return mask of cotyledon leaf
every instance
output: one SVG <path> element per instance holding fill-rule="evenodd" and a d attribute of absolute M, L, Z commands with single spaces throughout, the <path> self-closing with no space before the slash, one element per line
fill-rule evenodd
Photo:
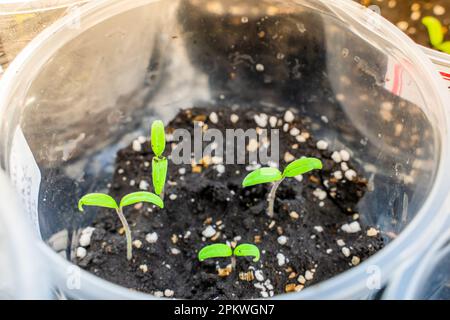
<path fill-rule="evenodd" d="M 142 191 L 138 192 L 131 193 L 123 197 L 120 202 L 120 208 L 142 202 L 146 202 L 151 203 L 163 209 L 164 205 L 164 204 L 161 198 L 155 194 L 149 192 Z"/>
<path fill-rule="evenodd" d="M 100 193 L 92 193 L 84 195 L 80 200 L 79 199 L 78 206 L 79 210 L 83 212 L 84 211 L 83 206 L 94 206 L 118 209 L 118 207 L 116 201 L 110 196 L 106 194 Z"/>
<path fill-rule="evenodd" d="M 166 142 L 165 135 L 164 125 L 162 121 L 161 120 L 157 120 L 152 123 L 151 132 L 151 146 L 154 153 L 157 157 L 161 157 L 164 151 Z"/>
<path fill-rule="evenodd" d="M 255 262 L 259 261 L 260 257 L 260 253 L 259 248 L 252 244 L 242 244 L 237 246 L 234 250 L 234 255 L 237 256 L 245 257 L 246 256 L 250 256 L 254 257 L 253 262 Z"/>
<path fill-rule="evenodd" d="M 322 169 L 323 166 L 321 160 L 320 160 L 316 158 L 303 158 L 296 160 L 291 163 L 284 169 L 283 176 L 288 177 L 294 177 L 311 171 L 317 169 Z"/>
<path fill-rule="evenodd" d="M 274 168 L 267 167 L 265 168 L 261 168 L 254 171 L 248 174 L 244 179 L 242 183 L 243 187 L 247 187 L 270 182 L 278 181 L 282 179 L 282 175 L 280 171 L 278 169 Z"/>
<path fill-rule="evenodd" d="M 224 244 L 212 244 L 201 249 L 199 253 L 198 252 L 198 257 L 199 261 L 203 261 L 207 259 L 213 258 L 224 257 L 228 257 L 232 256 L 232 250 L 228 245 Z"/>
<path fill-rule="evenodd" d="M 159 195 L 163 192 L 166 179 L 168 166 L 168 162 L 166 158 L 160 159 L 156 157 L 154 157 L 152 161 L 152 181 L 154 188 L 155 193 Z"/>
<path fill-rule="evenodd" d="M 422 22 L 426 27 L 428 31 L 430 42 L 434 47 L 437 47 L 442 44 L 442 43 L 444 39 L 444 34 L 441 22 L 436 18 L 431 16 L 427 16 L 422 19 Z"/>

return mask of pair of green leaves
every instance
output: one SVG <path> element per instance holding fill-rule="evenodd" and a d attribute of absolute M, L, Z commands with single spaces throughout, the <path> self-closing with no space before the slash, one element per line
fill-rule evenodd
<path fill-rule="evenodd" d="M 229 257 L 233 255 L 238 256 L 243 256 L 241 257 L 249 256 L 254 257 L 253 261 L 255 262 L 259 261 L 260 257 L 260 251 L 255 245 L 251 244 L 242 244 L 237 246 L 234 250 L 234 253 L 228 245 L 224 244 L 212 244 L 201 249 L 198 255 L 198 259 L 201 261 L 212 258 Z"/>
<path fill-rule="evenodd" d="M 253 186 L 255 185 L 279 181 L 287 177 L 294 177 L 311 171 L 317 169 L 322 169 L 323 166 L 321 161 L 316 158 L 302 158 L 292 162 L 286 167 L 282 174 L 277 168 L 273 168 L 267 167 L 258 169 L 252 172 L 246 176 L 242 184 L 245 187 Z"/>
<path fill-rule="evenodd" d="M 441 23 L 437 18 L 431 16 L 427 16 L 422 19 L 422 23 L 424 24 L 427 29 L 429 34 L 430 42 L 434 48 L 444 52 L 450 54 L 450 41 L 444 42 L 444 34 L 443 27 Z"/>
<path fill-rule="evenodd" d="M 118 210 L 119 209 L 121 210 L 123 207 L 131 205 L 142 202 L 146 202 L 151 203 L 163 209 L 164 204 L 160 197 L 155 194 L 148 192 L 135 192 L 127 195 L 123 197 L 118 205 L 116 201 L 110 196 L 106 194 L 100 193 L 94 193 L 88 194 L 84 196 L 80 199 L 78 203 L 78 207 L 80 211 L 84 211 L 83 206 L 94 206 L 110 208 Z"/>
<path fill-rule="evenodd" d="M 165 149 L 166 142 L 164 125 L 162 121 L 157 120 L 152 123 L 151 132 L 151 146 L 153 151 L 155 155 L 152 160 L 152 179 L 154 190 L 156 194 L 162 194 L 166 180 L 168 166 L 168 162 L 166 158 L 162 156 Z"/>

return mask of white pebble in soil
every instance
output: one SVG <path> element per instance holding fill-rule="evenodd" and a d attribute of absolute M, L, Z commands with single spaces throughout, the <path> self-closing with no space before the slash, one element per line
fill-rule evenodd
<path fill-rule="evenodd" d="M 342 253 L 343 253 L 345 257 L 349 257 L 351 253 L 349 248 L 345 247 L 342 248 Z"/>
<path fill-rule="evenodd" d="M 262 114 L 256 115 L 255 114 L 254 119 L 257 125 L 262 128 L 267 126 L 268 122 L 268 115 L 263 113 Z"/>
<path fill-rule="evenodd" d="M 139 249 L 141 248 L 143 244 L 142 245 L 142 241 L 138 240 L 134 240 L 133 242 L 134 248 L 135 246 L 138 250 Z"/>
<path fill-rule="evenodd" d="M 139 189 L 144 190 L 148 190 L 149 186 L 149 183 L 145 180 L 141 180 L 143 181 L 140 181 L 139 185 Z"/>
<path fill-rule="evenodd" d="M 342 171 L 337 171 L 333 172 L 333 174 L 334 178 L 338 180 L 342 180 L 343 179 L 343 175 Z"/>
<path fill-rule="evenodd" d="M 306 283 L 306 278 L 302 275 L 300 275 L 297 279 L 298 282 L 303 285 Z"/>
<path fill-rule="evenodd" d="M 134 140 L 132 144 L 132 147 L 133 151 L 138 152 L 140 152 L 142 150 L 142 146 L 140 142 L 138 140 Z"/>
<path fill-rule="evenodd" d="M 290 133 L 291 136 L 298 136 L 300 134 L 300 130 L 296 128 L 292 128 L 289 133 Z"/>
<path fill-rule="evenodd" d="M 217 165 L 215 166 L 215 170 L 220 174 L 223 174 L 225 171 L 225 166 L 222 164 Z"/>
<path fill-rule="evenodd" d="M 219 120 L 218 117 L 217 113 L 213 112 L 209 115 L 209 117 L 210 121 L 214 124 L 217 124 Z"/>
<path fill-rule="evenodd" d="M 210 238 L 215 235 L 216 231 L 212 226 L 208 226 L 202 231 L 202 235 L 207 238 Z"/>
<path fill-rule="evenodd" d="M 341 157 L 342 161 L 349 161 L 350 159 L 350 153 L 346 150 L 342 150 L 339 152 Z"/>
<path fill-rule="evenodd" d="M 288 239 L 286 236 L 280 236 L 277 238 L 277 242 L 281 245 L 285 245 L 287 243 Z"/>
<path fill-rule="evenodd" d="M 355 180 L 353 179 L 357 177 L 357 173 L 352 169 L 350 169 L 346 171 L 344 175 L 345 175 L 346 179 L 350 181 Z"/>
<path fill-rule="evenodd" d="M 255 71 L 262 72 L 265 70 L 265 69 L 263 64 L 256 64 L 255 69 L 257 70 Z"/>
<path fill-rule="evenodd" d="M 356 233 L 361 231 L 361 228 L 359 222 L 355 221 L 354 222 L 350 222 L 352 223 L 342 225 L 341 229 L 345 232 L 348 233 Z"/>
<path fill-rule="evenodd" d="M 83 247 L 78 247 L 76 251 L 76 257 L 79 259 L 83 259 L 87 254 L 87 250 Z"/>
<path fill-rule="evenodd" d="M 345 172 L 345 171 L 349 170 L 348 164 L 346 162 L 342 162 L 341 165 L 341 170 Z"/>
<path fill-rule="evenodd" d="M 170 194 L 169 197 L 170 201 L 171 199 L 172 201 L 177 199 L 177 195 L 175 194 Z"/>
<path fill-rule="evenodd" d="M 291 153 L 287 152 L 286 152 L 284 156 L 284 160 L 286 163 L 293 162 L 291 161 L 295 160 L 295 158 Z"/>
<path fill-rule="evenodd" d="M 145 240 L 149 243 L 153 244 L 157 242 L 158 238 L 158 234 L 155 232 L 151 233 L 149 233 L 145 236 Z"/>
<path fill-rule="evenodd" d="M 96 228 L 90 227 L 86 227 L 81 233 L 81 235 L 79 241 L 80 246 L 85 247 L 89 246 L 91 241 L 91 237 L 95 229 Z"/>
<path fill-rule="evenodd" d="M 282 253 L 278 253 L 276 256 L 277 260 L 279 266 L 281 266 L 285 265 L 286 262 L 286 258 L 285 257 Z"/>
<path fill-rule="evenodd" d="M 341 156 L 339 152 L 336 151 L 332 153 L 331 157 L 334 162 L 338 163 L 342 162 L 342 160 Z"/>
<path fill-rule="evenodd" d="M 316 226 L 314 227 L 315 231 L 316 231 L 320 233 L 324 231 L 323 227 L 321 226 Z"/>
<path fill-rule="evenodd" d="M 235 114 L 231 114 L 230 119 L 231 122 L 233 123 L 237 123 L 239 120 L 239 116 Z"/>
<path fill-rule="evenodd" d="M 322 150 L 326 150 L 328 147 L 328 142 L 327 142 L 323 140 L 319 140 L 316 145 L 317 149 Z"/>
<path fill-rule="evenodd" d="M 183 168 L 183 167 L 178 170 L 178 171 L 180 175 L 184 175 L 186 172 L 186 168 Z"/>
<path fill-rule="evenodd" d="M 159 297 L 160 298 L 164 296 L 164 293 L 161 291 L 156 291 L 152 294 L 156 297 Z"/>
<path fill-rule="evenodd" d="M 173 297 L 174 293 L 174 291 L 169 289 L 166 289 L 164 292 L 164 296 L 167 297 Z"/>
<path fill-rule="evenodd" d="M 272 128 L 276 127 L 278 119 L 274 116 L 271 116 L 269 119 L 269 123 Z"/>
<path fill-rule="evenodd" d="M 320 200 L 322 200 L 326 199 L 327 195 L 326 191 L 323 190 L 319 188 L 317 188 L 313 191 L 313 195 Z"/>
<path fill-rule="evenodd" d="M 255 273 L 255 278 L 259 281 L 261 282 L 264 281 L 264 277 L 263 272 L 262 270 L 256 270 Z"/>
<path fill-rule="evenodd" d="M 284 116 L 284 121 L 290 123 L 295 119 L 295 117 L 293 113 L 290 110 L 286 111 L 286 112 Z"/>
<path fill-rule="evenodd" d="M 310 271 L 308 269 L 305 273 L 305 279 L 308 281 L 312 280 L 314 278 L 314 274 Z"/>
<path fill-rule="evenodd" d="M 378 230 L 374 228 L 371 228 L 367 230 L 367 236 L 372 237 L 374 237 L 378 235 Z"/>
<path fill-rule="evenodd" d="M 341 239 L 338 239 L 336 242 L 338 246 L 341 246 L 339 247 L 345 246 L 345 242 Z"/>
<path fill-rule="evenodd" d="M 139 268 L 143 273 L 147 273 L 148 271 L 148 266 L 144 264 L 143 264 L 139 266 Z"/>
<path fill-rule="evenodd" d="M 173 255 L 177 255 L 181 253 L 181 251 L 179 249 L 175 248 L 171 248 L 171 252 Z"/>

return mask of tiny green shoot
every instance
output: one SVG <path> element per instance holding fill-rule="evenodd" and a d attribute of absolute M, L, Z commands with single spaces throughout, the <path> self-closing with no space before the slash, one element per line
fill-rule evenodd
<path fill-rule="evenodd" d="M 232 262 L 231 267 L 234 271 L 236 264 L 236 257 L 253 257 L 253 262 L 259 261 L 260 257 L 260 252 L 257 246 L 250 244 L 242 244 L 237 246 L 233 251 L 228 245 L 224 244 L 213 244 L 202 248 L 198 254 L 198 258 L 201 262 L 207 259 L 217 258 L 222 257 L 231 257 Z"/>
<path fill-rule="evenodd" d="M 160 197 L 155 194 L 148 192 L 135 192 L 124 196 L 121 200 L 119 206 L 117 203 L 111 196 L 101 193 L 93 193 L 84 195 L 78 202 L 78 208 L 82 213 L 84 210 L 83 206 L 94 206 L 115 209 L 125 231 L 127 246 L 127 260 L 132 260 L 132 242 L 131 231 L 127 221 L 123 213 L 123 207 L 142 202 L 146 202 L 151 203 L 161 208 L 165 207 Z"/>
<path fill-rule="evenodd" d="M 155 193 L 159 195 L 162 199 L 164 195 L 164 187 L 166 180 L 168 165 L 168 161 L 163 155 L 165 148 L 166 142 L 164 125 L 162 121 L 157 120 L 152 123 L 151 130 L 151 146 L 153 151 L 155 155 L 152 160 L 152 181 Z"/>
<path fill-rule="evenodd" d="M 450 54 L 450 41 L 444 42 L 444 29 L 439 19 L 431 16 L 427 16 L 422 19 L 423 25 L 427 28 L 431 45 L 435 48 L 446 53 Z"/>
<path fill-rule="evenodd" d="M 268 206 L 267 213 L 270 217 L 274 217 L 274 204 L 278 187 L 285 178 L 290 178 L 307 173 L 316 169 L 320 170 L 323 166 L 321 161 L 316 158 L 301 158 L 292 162 L 286 167 L 282 174 L 277 168 L 260 168 L 248 174 L 242 182 L 243 188 L 266 183 L 274 183 L 268 197 Z"/>

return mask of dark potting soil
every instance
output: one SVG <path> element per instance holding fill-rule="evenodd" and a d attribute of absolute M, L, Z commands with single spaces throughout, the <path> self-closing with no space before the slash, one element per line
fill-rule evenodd
<path fill-rule="evenodd" d="M 222 165 L 219 158 L 212 163 L 208 158 L 195 165 L 174 165 L 170 160 L 165 195 L 165 209 L 157 209 L 145 203 L 124 209 L 131 228 L 134 242 L 132 260 L 127 262 L 125 237 L 120 223 L 113 210 L 99 209 L 87 255 L 76 261 L 80 266 L 98 276 L 128 288 L 161 296 L 194 299 L 210 299 L 259 298 L 300 290 L 338 274 L 363 261 L 383 247 L 383 241 L 379 233 L 359 219 L 356 205 L 367 189 L 367 181 L 353 160 L 346 162 L 348 168 L 358 174 L 350 182 L 342 170 L 345 166 L 332 159 L 333 150 L 319 150 L 315 139 L 310 134 L 311 122 L 297 114 L 292 122 L 283 121 L 286 109 L 240 108 L 195 108 L 181 111 L 167 127 L 167 133 L 183 128 L 193 133 L 194 122 L 210 129 L 240 128 L 245 130 L 258 127 L 253 117 L 261 112 L 277 118 L 275 129 L 280 131 L 280 168 L 284 168 L 291 157 L 311 156 L 321 158 L 325 169 L 304 175 L 302 179 L 285 180 L 277 192 L 274 219 L 266 215 L 266 199 L 270 186 L 264 185 L 247 188 L 241 188 L 242 179 L 253 169 L 246 165 Z M 117 199 L 128 193 L 147 188 L 151 191 L 151 159 L 153 155 L 148 141 L 141 141 L 142 151 L 132 145 L 118 152 L 114 176 L 109 193 Z M 238 258 L 235 270 L 225 277 L 218 275 L 231 261 L 224 258 L 198 262 L 197 255 L 201 248 L 212 243 L 227 243 L 232 246 L 242 243 L 255 243 L 261 251 L 261 260 L 255 263 L 251 258 Z M 341 227 L 352 222 L 357 232 L 348 233 Z M 214 235 L 206 237 L 202 234 L 209 227 L 214 228 Z M 218 115 L 217 124 L 210 121 L 210 115 L 213 111 Z M 175 144 L 168 142 L 165 154 L 169 154 Z M 338 170 L 344 177 L 338 180 L 333 174 Z"/>

